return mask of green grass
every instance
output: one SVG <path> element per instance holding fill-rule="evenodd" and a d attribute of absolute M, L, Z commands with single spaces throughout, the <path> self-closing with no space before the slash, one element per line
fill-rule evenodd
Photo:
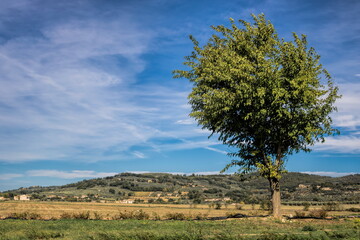
<path fill-rule="evenodd" d="M 270 219 L 263 220 L 259 219 L 245 219 L 241 220 L 221 221 L 168 221 L 134 220 L 108 221 L 100 220 L 57 220 L 53 221 L 31 220 L 4 220 L 0 221 L 0 239 L 18 240 L 23 239 L 94 239 L 104 240 L 108 239 L 145 240 L 170 240 L 174 239 L 185 240 L 222 239 L 226 240 L 235 239 L 290 239 L 294 240 L 301 239 L 360 239 L 360 221 L 356 220 L 340 221 L 341 220 L 324 221 L 294 221 L 283 222 Z"/>

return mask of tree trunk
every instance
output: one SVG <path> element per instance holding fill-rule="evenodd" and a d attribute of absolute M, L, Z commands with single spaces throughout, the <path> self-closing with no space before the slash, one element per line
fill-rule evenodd
<path fill-rule="evenodd" d="M 271 178 L 269 179 L 271 191 L 271 195 L 272 209 L 273 217 L 277 218 L 281 218 L 281 203 L 280 186 L 279 179 L 275 178 Z"/>

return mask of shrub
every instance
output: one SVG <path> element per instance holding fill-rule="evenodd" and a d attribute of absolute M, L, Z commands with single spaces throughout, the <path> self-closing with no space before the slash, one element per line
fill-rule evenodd
<path fill-rule="evenodd" d="M 314 211 L 310 211 L 309 216 L 310 217 L 323 219 L 327 217 L 328 216 L 328 212 L 324 210 L 312 210 Z"/>
<path fill-rule="evenodd" d="M 101 214 L 97 212 L 94 212 L 94 219 L 97 220 L 101 220 L 103 218 Z"/>
<path fill-rule="evenodd" d="M 346 211 L 356 212 L 360 212 L 360 208 L 357 208 L 354 207 L 346 209 Z"/>
<path fill-rule="evenodd" d="M 265 201 L 261 201 L 260 204 L 260 209 L 267 211 L 271 210 L 272 208 L 272 206 L 271 201 L 267 200 L 263 200 Z"/>
<path fill-rule="evenodd" d="M 306 213 L 302 211 L 295 211 L 295 218 L 302 218 L 306 217 Z"/>
<path fill-rule="evenodd" d="M 242 210 L 243 206 L 240 204 L 236 203 L 235 206 L 236 209 L 238 210 Z"/>
<path fill-rule="evenodd" d="M 7 218 L 15 219 L 28 220 L 37 220 L 42 219 L 41 215 L 36 213 L 27 212 L 24 212 L 20 213 L 10 213 Z"/>
<path fill-rule="evenodd" d="M 171 220 L 184 220 L 188 219 L 184 213 L 167 213 L 165 216 L 166 219 Z"/>
<path fill-rule="evenodd" d="M 65 212 L 60 215 L 60 219 L 72 219 L 73 217 L 74 216 L 70 213 Z"/>
<path fill-rule="evenodd" d="M 341 210 L 341 207 L 339 203 L 335 202 L 330 202 L 326 204 L 322 207 L 323 210 L 328 211 L 337 211 Z"/>
<path fill-rule="evenodd" d="M 134 202 L 134 204 L 139 203 L 144 203 L 144 200 L 142 199 L 135 199 Z"/>
<path fill-rule="evenodd" d="M 314 227 L 310 225 L 307 225 L 303 227 L 302 230 L 303 231 L 316 231 L 318 230 Z"/>
<path fill-rule="evenodd" d="M 146 220 L 150 218 L 150 215 L 142 210 L 130 211 L 126 211 L 126 210 L 123 212 L 118 212 L 120 213 L 115 216 L 114 215 L 113 220 L 118 220 L 131 219 L 142 220 Z"/>
<path fill-rule="evenodd" d="M 196 215 L 195 213 L 194 219 L 197 220 L 206 220 L 208 216 L 208 214 L 197 213 Z"/>
<path fill-rule="evenodd" d="M 75 212 L 72 216 L 73 219 L 90 219 L 90 213 L 89 211 L 85 211 L 87 212 L 76 213 Z"/>
<path fill-rule="evenodd" d="M 215 205 L 215 209 L 220 210 L 222 206 L 223 205 L 219 202 L 218 201 Z"/>
<path fill-rule="evenodd" d="M 152 215 L 152 219 L 155 220 L 161 220 L 161 218 L 159 214 L 155 212 L 153 212 Z"/>
<path fill-rule="evenodd" d="M 303 204 L 303 211 L 308 211 L 310 206 L 311 206 L 310 203 L 306 202 L 304 203 Z"/>

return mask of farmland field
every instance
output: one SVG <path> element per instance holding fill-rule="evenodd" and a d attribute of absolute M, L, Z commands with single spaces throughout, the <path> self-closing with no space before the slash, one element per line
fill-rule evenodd
<path fill-rule="evenodd" d="M 275 220 L 269 217 L 264 217 L 268 213 L 260 210 L 258 205 L 243 205 L 241 211 L 233 205 L 223 206 L 220 210 L 208 207 L 207 205 L 135 204 L 97 203 L 42 202 L 29 202 L 10 201 L 8 202 L 0 202 L 0 217 L 5 220 L 0 220 L 0 239 L 140 239 L 262 239 L 360 239 L 360 222 L 359 218 L 321 219 L 291 219 Z M 129 213 L 141 211 L 144 220 L 127 219 L 123 220 L 114 220 L 119 213 Z M 204 220 L 205 218 L 222 217 L 236 213 L 242 213 L 250 216 L 255 215 L 263 217 L 256 217 L 237 219 L 230 218 L 221 220 Z M 290 215 L 302 210 L 302 206 L 283 206 L 284 214 Z M 351 212 L 341 211 L 331 211 L 328 216 L 351 215 Z M 29 216 L 40 220 L 4 219 L 10 216 L 20 217 Z M 87 218 L 85 219 L 63 219 L 77 213 L 78 218 Z M 179 220 L 166 220 L 171 216 L 180 216 Z M 358 205 L 341 206 L 345 209 L 352 207 L 360 207 Z M 81 213 L 88 213 L 88 215 L 81 215 Z"/>
<path fill-rule="evenodd" d="M 240 213 L 252 216 L 268 215 L 268 211 L 260 210 L 259 205 L 224 205 L 219 209 L 210 208 L 209 205 L 203 204 L 194 205 L 170 204 L 130 204 L 108 203 L 89 203 L 81 202 L 77 203 L 69 202 L 46 202 L 24 201 L 7 201 L 3 202 L 0 202 L 0 218 L 6 218 L 9 214 L 27 212 L 39 214 L 42 219 L 58 219 L 63 213 L 70 213 L 68 214 L 87 212 L 96 213 L 102 216 L 102 219 L 111 219 L 120 212 L 141 210 L 151 215 L 155 213 L 161 218 L 170 213 L 181 213 L 188 216 L 192 216 L 200 214 L 209 217 L 221 217 L 226 216 L 229 214 Z M 353 207 L 360 208 L 360 204 L 356 204 L 352 205 L 341 205 L 342 211 L 332 211 L 327 213 L 331 216 L 346 215 L 354 215 L 354 212 L 343 211 L 346 209 Z M 301 206 L 282 206 L 282 211 L 284 215 L 294 215 L 296 211 L 302 211 L 303 207 Z M 309 210 L 316 210 L 321 209 L 321 206 L 311 206 Z M 238 206 L 241 206 L 241 210 L 237 209 Z"/>

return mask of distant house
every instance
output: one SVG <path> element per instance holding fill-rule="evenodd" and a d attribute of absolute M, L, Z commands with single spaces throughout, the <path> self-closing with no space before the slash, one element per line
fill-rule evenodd
<path fill-rule="evenodd" d="M 128 199 L 120 201 L 120 203 L 127 204 L 133 204 L 134 200 L 132 199 Z"/>
<path fill-rule="evenodd" d="M 308 185 L 303 184 L 299 184 L 298 187 L 300 189 L 305 189 L 309 187 Z"/>
<path fill-rule="evenodd" d="M 30 200 L 30 196 L 26 195 L 16 195 L 18 196 L 14 196 L 14 200 L 23 201 L 29 201 Z"/>
<path fill-rule="evenodd" d="M 229 201 L 232 199 L 230 198 L 214 198 L 210 199 L 205 199 L 205 202 L 216 202 L 225 201 Z"/>
<path fill-rule="evenodd" d="M 205 199 L 205 202 L 215 202 L 222 201 L 222 199 L 218 198 L 213 198 L 211 199 Z"/>

